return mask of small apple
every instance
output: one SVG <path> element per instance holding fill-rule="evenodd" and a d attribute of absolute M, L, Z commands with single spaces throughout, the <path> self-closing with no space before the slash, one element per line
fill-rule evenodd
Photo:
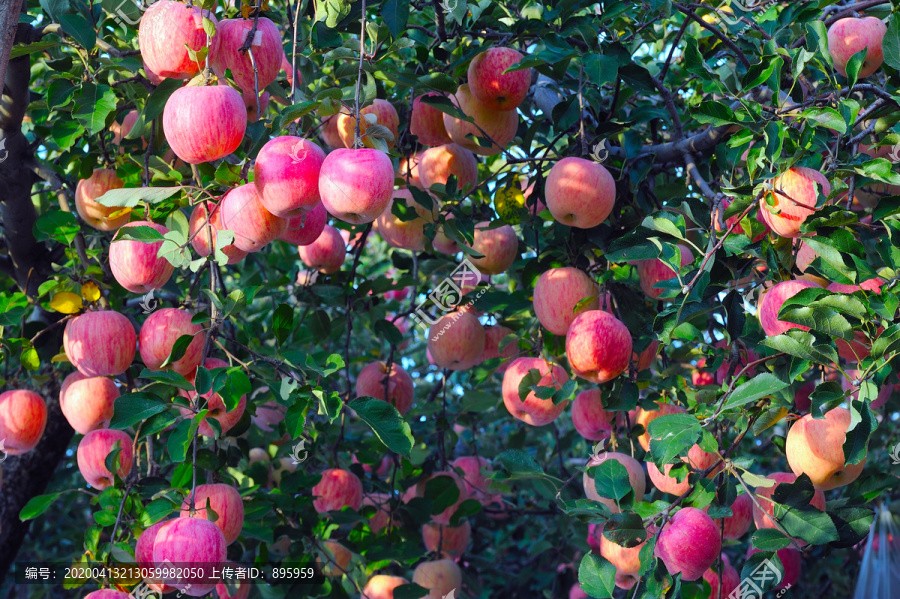
<path fill-rule="evenodd" d="M 746 493 L 737 496 L 735 500 L 730 507 L 734 515 L 716 520 L 717 529 L 721 523 L 724 519 L 724 539 L 738 539 L 744 536 L 749 529 L 750 525 L 753 521 L 753 502 L 750 496 Z"/>
<path fill-rule="evenodd" d="M 659 283 L 675 278 L 677 273 L 667 264 L 657 258 L 653 260 L 645 260 L 638 262 L 637 267 L 641 289 L 650 299 L 658 299 L 664 290 L 655 286 Z M 687 246 L 679 244 L 681 263 L 682 268 L 693 262 L 694 258 L 693 254 Z"/>
<path fill-rule="evenodd" d="M 369 364 L 359 373 L 356 383 L 356 397 L 373 397 L 389 403 L 395 407 L 404 416 L 411 408 L 414 398 L 414 388 L 413 381 L 408 372 L 395 362 L 391 364 L 390 372 L 385 362 L 377 361 Z"/>
<path fill-rule="evenodd" d="M 521 357 L 512 362 L 504 375 L 502 386 L 502 398 L 507 409 L 513 417 L 532 426 L 543 426 L 551 423 L 558 417 L 568 404 L 568 400 L 555 404 L 552 398 L 540 399 L 534 391 L 530 391 L 524 401 L 520 398 L 519 387 L 523 379 L 533 369 L 538 371 L 540 379 L 536 384 L 541 387 L 552 387 L 559 389 L 570 379 L 562 367 L 555 364 L 551 365 L 543 358 Z"/>
<path fill-rule="evenodd" d="M 627 369 L 632 353 L 632 338 L 626 326 L 613 315 L 603 310 L 591 310 L 579 314 L 571 324 L 566 335 L 566 354 L 575 375 L 586 380 L 597 383 L 603 383 L 614 379 Z"/>
<path fill-rule="evenodd" d="M 650 445 L 649 424 L 655 419 L 661 416 L 676 414 L 687 413 L 687 411 L 682 407 L 674 404 L 660 403 L 658 409 L 649 411 L 642 408 L 639 410 L 636 424 L 640 424 L 644 428 L 644 432 L 638 438 L 639 443 L 645 451 L 649 451 Z"/>
<path fill-rule="evenodd" d="M 247 128 L 247 109 L 242 95 L 229 86 L 218 85 L 204 86 L 185 86 L 174 91 L 166 102 L 163 112 L 163 131 L 171 149 L 176 156 L 188 164 L 199 164 L 224 158 L 239 148 Z"/>
<path fill-rule="evenodd" d="M 489 484 L 489 479 L 483 472 L 491 472 L 490 462 L 486 458 L 479 456 L 462 456 L 455 459 L 451 464 L 454 469 L 462 470 L 463 474 L 463 480 L 466 486 L 469 496 L 477 500 L 484 505 L 492 503 L 499 500 L 499 496 L 492 494 L 488 491 Z"/>
<path fill-rule="evenodd" d="M 693 581 L 699 579 L 716 561 L 721 552 L 720 532 L 712 518 L 702 510 L 691 507 L 684 507 L 679 510 L 662 529 L 658 536 L 655 553 L 664 563 L 669 573 L 673 575 L 680 573 L 683 580 Z"/>
<path fill-rule="evenodd" d="M 119 207 L 107 207 L 95 201 L 109 190 L 124 188 L 124 181 L 119 178 L 114 169 L 95 169 L 89 178 L 79 180 L 75 192 L 75 204 L 77 213 L 89 226 L 102 231 L 114 231 L 130 221 L 131 209 Z"/>
<path fill-rule="evenodd" d="M 802 567 L 802 555 L 799 549 L 792 546 L 788 546 L 777 551 L 777 555 L 782 564 L 783 570 L 783 577 L 781 582 L 772 590 L 777 591 L 796 585 L 799 580 Z M 748 549 L 747 558 L 760 550 L 751 547 Z"/>
<path fill-rule="evenodd" d="M 132 240 L 116 239 L 109 246 L 109 266 L 116 281 L 130 292 L 143 294 L 160 288 L 168 282 L 174 271 L 174 266 L 166 259 L 157 255 L 163 241 L 148 243 Z M 120 232 L 136 227 L 152 228 L 163 236 L 170 231 L 165 227 L 149 221 L 136 221 L 121 226 Z"/>
<path fill-rule="evenodd" d="M 230 70 L 235 82 L 245 94 L 253 94 L 255 90 L 261 91 L 275 81 L 279 73 L 284 55 L 279 28 L 274 22 L 264 16 L 253 19 L 240 18 L 224 19 L 217 24 L 209 52 L 209 65 L 219 77 L 225 77 L 226 70 Z M 241 50 L 251 30 L 255 32 L 251 47 L 252 51 L 252 60 L 249 52 Z"/>
<path fill-rule="evenodd" d="M 169 0 L 159 0 L 150 5 L 141 16 L 138 32 L 139 48 L 146 70 L 160 77 L 188 79 L 197 74 L 201 67 L 200 62 L 190 56 L 191 52 L 199 52 L 207 43 L 207 37 L 203 25 L 203 17 L 208 17 L 215 25 L 216 19 L 209 11 L 205 14 L 196 6 L 189 6 L 182 3 Z"/>
<path fill-rule="evenodd" d="M 858 78 L 864 78 L 869 76 L 879 69 L 883 62 L 883 41 L 888 28 L 883 21 L 875 17 L 847 17 L 835 21 L 829 28 L 827 34 L 829 55 L 831 55 L 835 69 L 843 76 L 847 76 L 846 67 L 852 57 L 857 53 L 866 50 L 865 58 L 859 70 Z"/>
<path fill-rule="evenodd" d="M 688 476 L 680 483 L 675 477 L 670 475 L 672 464 L 666 464 L 661 472 L 653 462 L 647 462 L 648 475 L 653 483 L 660 491 L 677 496 L 684 494 L 691 488 Z M 684 462 L 688 463 L 691 471 L 698 472 L 705 470 L 719 460 L 719 456 L 714 453 L 709 453 L 701 449 L 699 445 L 694 444 L 689 451 L 687 458 L 681 458 Z M 707 478 L 712 478 L 719 471 L 719 467 L 708 474 Z"/>
<path fill-rule="evenodd" d="M 774 492 L 781 483 L 794 483 L 797 477 L 794 473 L 778 472 L 767 475 L 767 478 L 773 480 L 777 483 L 770 487 L 760 487 L 756 488 L 755 493 L 758 501 L 754 503 L 753 510 L 753 518 L 755 525 L 758 529 L 767 528 L 777 528 L 772 518 L 774 513 L 774 506 L 771 498 Z M 826 505 L 824 494 L 821 489 L 816 489 L 813 497 L 809 504 L 823 511 Z M 800 543 L 805 545 L 805 542 L 800 541 Z"/>
<path fill-rule="evenodd" d="M 799 280 L 781 281 L 763 293 L 758 303 L 758 317 L 762 328 L 767 336 L 774 337 L 794 328 L 804 331 L 809 331 L 808 327 L 781 320 L 777 317 L 784 302 L 806 288 L 819 288 L 817 284 L 807 281 Z"/>
<path fill-rule="evenodd" d="M 639 555 L 645 544 L 646 540 L 633 547 L 627 548 L 617 544 L 602 535 L 602 525 L 597 527 L 595 535 L 599 537 L 599 553 L 616 568 L 615 585 L 622 589 L 632 589 L 641 578 L 640 574 L 641 564 Z"/>
<path fill-rule="evenodd" d="M 152 525 L 141 533 L 137 538 L 135 546 L 135 561 L 137 566 L 147 571 L 151 568 L 154 568 L 153 555 L 153 549 L 158 532 L 169 520 L 163 520 Z M 150 589 L 159 593 L 169 593 L 175 590 L 174 587 L 170 587 L 164 584 L 159 577 L 143 578 Z"/>
<path fill-rule="evenodd" d="M 0 438 L 4 443 L 6 453 L 10 455 L 21 455 L 35 448 L 45 431 L 48 414 L 46 404 L 41 396 L 31 391 L 21 389 L 6 391 L 0 395 Z"/>
<path fill-rule="evenodd" d="M 512 266 L 519 254 L 518 239 L 514 229 L 509 225 L 503 225 L 494 228 L 490 228 L 491 223 L 486 221 L 476 224 L 474 235 L 473 250 L 484 256 L 480 258 L 469 257 L 470 262 L 483 274 L 491 275 L 504 273 Z"/>
<path fill-rule="evenodd" d="M 501 325 L 490 325 L 484 326 L 485 342 L 485 346 L 479 364 L 487 360 L 497 358 L 502 358 L 503 360 L 497 368 L 496 372 L 503 375 L 509 368 L 512 359 L 516 357 L 518 353 L 517 343 L 513 341 L 504 346 L 503 351 L 500 350 L 500 346 L 508 336 L 515 335 L 515 331 Z"/>
<path fill-rule="evenodd" d="M 207 502 L 218 519 L 213 523 L 222 531 L 227 545 L 234 543 L 240 535 L 244 522 L 244 506 L 240 493 L 233 487 L 227 484 L 217 483 L 197 485 L 194 495 L 194 501 L 195 515 L 191 515 L 190 496 L 184 499 L 181 510 L 181 518 L 193 517 L 211 519 L 207 513 Z"/>
<path fill-rule="evenodd" d="M 592 441 L 599 441 L 609 438 L 613 429 L 616 425 L 618 412 L 607 412 L 604 408 L 601 391 L 595 388 L 583 391 L 577 395 L 572 405 L 571 415 L 574 427 L 583 438 Z"/>
<path fill-rule="evenodd" d="M 393 147 L 399 136 L 398 132 L 399 126 L 399 117 L 395 108 L 388 101 L 381 99 L 375 99 L 371 105 L 361 108 L 359 112 L 361 118 L 359 132 L 363 145 L 367 148 L 374 148 L 374 142 L 366 133 L 370 125 L 364 116 L 368 114 L 377 116 L 377 124 L 388 128 L 393 136 L 393 140 L 385 138 L 388 148 Z M 352 114 L 338 113 L 337 118 L 337 130 L 344 148 L 353 149 L 356 133 L 356 119 Z"/>
<path fill-rule="evenodd" d="M 336 541 L 330 540 L 324 540 L 322 544 L 323 561 L 322 572 L 325 576 L 332 577 L 340 577 L 347 573 L 350 562 L 352 558 L 352 552 L 341 544 Z"/>
<path fill-rule="evenodd" d="M 394 590 L 399 586 L 408 584 L 407 580 L 401 577 L 388 575 L 374 575 L 368 581 L 363 589 L 361 599 L 394 599 Z"/>
<path fill-rule="evenodd" d="M 320 235 L 310 244 L 298 247 L 299 256 L 304 264 L 324 274 L 332 274 L 339 271 L 346 256 L 346 244 L 339 231 L 329 225 L 325 225 Z"/>
<path fill-rule="evenodd" d="M 422 101 L 423 98 L 432 97 L 446 97 L 441 92 L 430 92 L 416 97 L 413 102 L 409 125 L 409 132 L 417 137 L 417 142 L 425 146 L 436 146 L 451 143 L 450 138 L 446 131 L 443 121 L 443 112 Z"/>
<path fill-rule="evenodd" d="M 132 363 L 136 350 L 137 335 L 130 321 L 121 313 L 110 310 L 86 312 L 69 321 L 64 329 L 63 344 L 65 353 L 70 362 L 85 376 L 114 376 L 124 373 Z"/>
<path fill-rule="evenodd" d="M 119 397 L 120 393 L 118 388 L 112 379 L 105 377 L 87 377 L 77 371 L 68 375 L 61 385 L 59 398 L 61 411 L 74 430 L 82 435 L 96 429 L 108 427 L 114 412 L 113 406 L 115 399 Z"/>
<path fill-rule="evenodd" d="M 478 163 L 473 153 L 467 149 L 454 143 L 450 143 L 427 149 L 418 156 L 418 174 L 421 185 L 426 190 L 437 184 L 446 185 L 450 176 L 455 176 L 457 180 L 457 189 L 466 192 L 471 190 L 478 184 Z"/>
<path fill-rule="evenodd" d="M 599 309 L 599 288 L 592 278 L 583 271 L 572 267 L 561 267 L 551 269 L 542 273 L 535 284 L 533 296 L 533 306 L 535 315 L 543 327 L 555 335 L 565 335 L 571 324 L 579 314 L 586 311 Z"/>
<path fill-rule="evenodd" d="M 568 226 L 583 229 L 589 229 L 597 226 L 607 219 L 614 206 L 616 198 L 615 180 L 604 166 L 596 162 L 576 157 L 566 157 L 556 163 L 551 169 L 545 185 L 545 195 L 547 207 L 556 221 Z"/>
<path fill-rule="evenodd" d="M 105 464 L 106 459 L 113 450 L 114 446 L 118 443 L 121 450 L 118 457 L 119 461 L 119 467 L 116 474 L 121 478 L 125 478 L 131 471 L 133 459 L 133 443 L 131 437 L 122 431 L 105 429 L 98 429 L 87 433 L 79 443 L 76 454 L 76 458 L 79 470 L 87 483 L 98 490 L 102 490 L 114 484 L 114 474 L 108 470 Z"/>
<path fill-rule="evenodd" d="M 319 237 L 327 224 L 328 214 L 324 207 L 321 203 L 317 203 L 312 209 L 299 216 L 289 219 L 285 231 L 277 238 L 298 247 L 311 244 Z"/>
<path fill-rule="evenodd" d="M 443 558 L 459 558 L 469 546 L 471 538 L 471 525 L 467 519 L 455 528 L 436 523 L 425 524 L 422 529 L 423 541 L 427 550 L 438 554 Z"/>
<path fill-rule="evenodd" d="M 760 213 L 773 232 L 783 237 L 794 238 L 800 236 L 800 228 L 804 221 L 818 210 L 817 206 L 820 186 L 822 195 L 827 197 L 831 192 L 831 187 L 827 178 L 821 172 L 805 167 L 793 167 L 772 181 L 772 190 L 760 199 Z"/>
<path fill-rule="evenodd" d="M 217 238 L 217 233 L 225 228 L 222 223 L 221 214 L 221 201 L 218 206 L 211 202 L 205 201 L 196 204 L 190 218 L 189 225 L 189 238 L 194 249 L 199 255 L 204 257 L 209 255 L 215 246 Z M 228 258 L 228 264 L 235 264 L 247 256 L 247 252 L 239 249 L 232 243 L 221 249 Z"/>
<path fill-rule="evenodd" d="M 357 476 L 347 470 L 337 469 L 328 469 L 323 472 L 321 480 L 312 488 L 312 496 L 316 497 L 313 503 L 314 507 L 318 513 L 341 510 L 345 505 L 354 510 L 359 510 L 362 500 L 363 491 L 361 482 Z"/>
<path fill-rule="evenodd" d="M 462 502 L 469 498 L 469 488 L 462 478 L 455 471 L 449 470 L 436 472 L 426 478 L 421 480 L 407 491 L 409 495 L 404 501 L 412 498 L 412 496 L 419 497 L 424 497 L 426 492 L 426 488 L 429 481 L 437 477 L 448 477 L 452 479 L 456 486 L 459 492 L 457 500 L 450 506 L 438 514 L 432 516 L 432 521 L 439 524 L 449 525 L 451 519 L 453 515 L 457 510 Z"/>
<path fill-rule="evenodd" d="M 733 591 L 739 587 L 741 579 L 740 576 L 734 567 L 730 563 L 724 552 L 721 556 L 722 566 L 722 588 L 720 593 L 719 584 L 719 574 L 714 565 L 703 574 L 703 579 L 710 584 L 711 590 L 708 599 L 715 599 L 731 597 Z"/>
<path fill-rule="evenodd" d="M 443 117 L 445 129 L 453 142 L 480 155 L 490 156 L 501 152 L 514 139 L 518 126 L 518 114 L 516 110 L 498 111 L 478 101 L 471 92 L 469 85 L 463 84 L 450 99 L 463 113 L 472 118 L 474 122 L 468 122 L 445 113 Z M 489 146 L 481 146 L 475 139 L 487 137 L 492 140 Z"/>
<path fill-rule="evenodd" d="M 198 403 L 200 408 L 208 411 L 198 428 L 200 434 L 210 437 L 215 437 L 216 433 L 207 420 L 212 419 L 220 425 L 222 437 L 241 420 L 246 407 L 246 395 L 242 395 L 239 399 L 238 405 L 232 410 L 228 411 L 223 399 L 219 393 L 214 393 L 210 391 L 203 395 Z M 229 367 L 228 362 L 215 358 L 207 358 L 203 366 L 209 370 Z M 196 400 L 196 392 L 183 390 L 180 395 L 187 398 L 193 406 Z M 189 408 L 182 407 L 178 409 L 184 416 L 189 417 L 193 416 L 193 412 Z M 186 377 L 192 385 L 195 381 L 195 373 Z"/>
<path fill-rule="evenodd" d="M 393 192 L 391 202 L 385 210 L 376 220 L 379 233 L 390 246 L 404 249 L 420 251 L 424 250 L 426 245 L 425 225 L 434 221 L 435 214 L 415 201 L 410 191 L 406 189 L 400 189 Z M 393 213 L 394 202 L 402 199 L 407 209 L 407 214 L 413 213 L 416 215 L 410 220 L 402 220 Z"/>

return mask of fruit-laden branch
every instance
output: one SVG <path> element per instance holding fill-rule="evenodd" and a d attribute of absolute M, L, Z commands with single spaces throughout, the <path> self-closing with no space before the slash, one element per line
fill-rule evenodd
<path fill-rule="evenodd" d="M 0 141 L 5 142 L 5 158 L 0 164 L 0 185 L 5 190 L 0 199 L 0 214 L 12 277 L 21 290 L 33 296 L 40 285 L 52 271 L 51 252 L 34 238 L 33 227 L 38 216 L 31 198 L 31 188 L 37 177 L 27 166 L 32 159 L 27 140 L 20 129 L 29 99 L 30 69 L 29 54 L 5 62 L 11 50 L 6 38 L 9 7 L 4 5 L 0 10 L 0 26 L 3 34 L 0 38 L 0 71 L 5 72 L 3 95 L 0 101 Z M 21 509 L 31 498 L 44 492 L 53 473 L 63 456 L 74 433 L 61 412 L 58 400 L 59 382 L 54 378 L 40 391 L 47 403 L 48 419 L 44 435 L 35 449 L 21 456 L 12 457 L 3 464 L 3 491 L 0 496 L 0 583 L 5 578 L 24 540 L 29 524 L 18 519 Z M 20 24 L 15 31 L 15 43 L 29 42 L 34 32 L 30 25 Z M 56 334 L 41 339 L 48 347 L 61 345 L 61 329 L 57 329 Z M 18 12 L 13 11 L 13 17 L 17 22 Z"/>

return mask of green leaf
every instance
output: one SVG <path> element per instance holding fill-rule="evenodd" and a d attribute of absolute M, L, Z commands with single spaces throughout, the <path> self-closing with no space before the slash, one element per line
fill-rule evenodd
<path fill-rule="evenodd" d="M 542 473 L 543 470 L 539 463 L 529 454 L 517 449 L 509 449 L 500 453 L 497 457 L 498 463 L 510 473 Z"/>
<path fill-rule="evenodd" d="M 854 546 L 867 537 L 870 532 L 875 515 L 874 511 L 870 508 L 862 506 L 846 506 L 833 509 L 830 514 L 837 528 L 839 540 L 831 543 L 831 546 L 841 548 Z"/>
<path fill-rule="evenodd" d="M 94 85 L 90 83 L 84 83 L 82 89 L 76 96 L 72 113 L 73 117 L 81 123 L 89 133 L 95 135 L 102 131 L 106 128 L 107 117 L 116 110 L 116 94 L 108 85 Z"/>
<path fill-rule="evenodd" d="M 611 599 L 616 589 L 615 582 L 616 568 L 604 558 L 589 552 L 583 558 L 579 567 L 578 580 L 582 590 L 592 597 L 600 599 Z"/>
<path fill-rule="evenodd" d="M 287 304 L 280 304 L 275 310 L 273 316 L 273 330 L 277 339 L 279 344 L 283 344 L 293 330 L 294 314 L 293 308 Z"/>
<path fill-rule="evenodd" d="M 430 591 L 427 589 L 415 583 L 408 583 L 395 587 L 391 593 L 392 599 L 420 599 L 429 596 Z"/>
<path fill-rule="evenodd" d="M 151 393 L 137 392 L 118 397 L 114 403 L 114 413 L 109 426 L 112 429 L 122 430 L 130 427 L 154 415 L 166 410 L 168 406 Z"/>
<path fill-rule="evenodd" d="M 170 434 L 167 443 L 168 452 L 173 462 L 183 462 L 186 460 L 188 449 L 195 436 L 196 431 L 199 424 L 197 417 L 205 416 L 205 410 L 201 410 L 201 412 L 194 417 L 181 420 Z"/>
<path fill-rule="evenodd" d="M 839 537 L 834 523 L 828 514 L 815 508 L 802 509 L 785 507 L 781 504 L 774 503 L 774 516 L 791 536 L 796 537 L 815 545 L 837 541 Z"/>
<path fill-rule="evenodd" d="M 149 204 L 157 204 L 181 191 L 181 187 L 141 187 L 137 188 L 112 189 L 108 191 L 95 200 L 104 206 L 113 207 L 135 207 L 141 202 L 145 202 Z M 162 239 L 161 233 L 158 239 Z"/>
<path fill-rule="evenodd" d="M 183 85 L 183 81 L 178 79 L 170 78 L 165 78 L 151 93 L 147 100 L 143 110 L 132 129 L 125 137 L 125 139 L 132 140 L 138 139 L 144 134 L 144 130 L 148 125 L 162 113 L 166 103 L 171 94 Z"/>
<path fill-rule="evenodd" d="M 64 32 L 77 42 L 84 49 L 90 51 L 96 46 L 96 34 L 93 25 L 83 16 L 79 14 L 63 14 L 58 17 L 61 26 Z"/>
<path fill-rule="evenodd" d="M 401 455 L 408 457 L 414 441 L 409 424 L 405 421 L 396 408 L 387 402 L 369 397 L 363 397 L 355 400 L 349 404 L 359 417 L 370 426 L 378 439 L 390 450 Z"/>
<path fill-rule="evenodd" d="M 777 551 L 790 545 L 792 541 L 780 531 L 773 528 L 762 528 L 753 533 L 752 538 L 752 546 L 757 549 L 763 551 Z"/>
<path fill-rule="evenodd" d="M 799 116 L 808 120 L 815 126 L 830 129 L 842 134 L 846 133 L 847 129 L 847 124 L 845 120 L 837 110 L 829 107 L 813 107 L 805 110 Z"/>
<path fill-rule="evenodd" d="M 381 15 L 389 31 L 394 39 L 400 38 L 405 31 L 409 17 L 409 2 L 402 0 L 386 0 L 382 6 L 381 11 Z"/>
<path fill-rule="evenodd" d="M 727 105 L 723 103 L 714 101 L 702 101 L 696 107 L 692 109 L 692 116 L 698 122 L 704 124 L 709 124 L 715 126 L 738 123 L 740 122 L 733 110 Z"/>
<path fill-rule="evenodd" d="M 631 494 L 629 504 L 633 501 L 634 495 L 627 469 L 616 459 L 606 459 L 601 464 L 588 468 L 588 475 L 593 476 L 595 489 L 601 497 L 612 499 L 618 505 Z"/>
<path fill-rule="evenodd" d="M 232 411 L 239 405 L 240 399 L 250 393 L 252 387 L 248 376 L 240 367 L 237 366 L 228 368 L 224 383 L 219 393 L 228 412 Z"/>
<path fill-rule="evenodd" d="M 20 56 L 23 56 L 28 54 L 42 52 L 51 48 L 61 45 L 61 43 L 57 41 L 41 41 L 28 44 L 20 44 L 14 46 L 10 54 L 10 60 Z"/>
<path fill-rule="evenodd" d="M 650 451 L 656 463 L 663 464 L 672 462 L 677 455 L 686 455 L 687 451 L 697 442 L 702 432 L 699 421 L 692 414 L 673 414 L 659 417 L 650 422 L 648 432 L 651 438 L 650 445 Z"/>
<path fill-rule="evenodd" d="M 879 424 L 871 411 L 869 402 L 853 400 L 852 404 L 853 422 L 858 416 L 859 420 L 851 430 L 847 432 L 843 450 L 846 464 L 851 465 L 859 464 L 866 459 L 869 439 Z"/>
<path fill-rule="evenodd" d="M 724 409 L 730 409 L 742 406 L 746 404 L 754 402 L 761 398 L 772 395 L 777 392 L 789 386 L 789 385 L 770 373 L 763 373 L 742 384 L 733 390 Z"/>
<path fill-rule="evenodd" d="M 887 31 L 883 39 L 882 44 L 884 63 L 896 70 L 900 69 L 900 14 L 895 12 L 891 15 L 887 25 Z"/>
<path fill-rule="evenodd" d="M 439 475 L 428 480 L 425 487 L 425 498 L 430 500 L 432 504 L 432 515 L 436 515 L 441 513 L 456 503 L 460 496 L 460 491 L 453 477 L 445 475 Z"/>
<path fill-rule="evenodd" d="M 762 340 L 761 344 L 776 350 L 787 353 L 805 360 L 813 361 L 821 364 L 838 363 L 838 354 L 833 344 L 827 345 L 814 345 L 815 339 L 811 333 L 797 330 L 792 330 L 784 334 L 773 337 L 768 337 Z"/>
<path fill-rule="evenodd" d="M 832 308 L 817 305 L 807 306 L 800 306 L 782 305 L 777 318 L 786 322 L 804 326 L 833 337 L 838 337 L 849 341 L 853 339 L 853 328 L 845 317 Z"/>
<path fill-rule="evenodd" d="M 604 537 L 620 546 L 627 548 L 635 547 L 646 540 L 648 535 L 643 525 L 642 519 L 638 514 L 631 512 L 624 512 L 612 514 L 604 525 L 602 533 Z"/>
<path fill-rule="evenodd" d="M 160 368 L 164 368 L 181 359 L 190 345 L 194 340 L 194 335 L 180 335 L 173 345 L 170 353 L 160 366 Z"/>
<path fill-rule="evenodd" d="M 435 96 L 422 97 L 421 102 L 429 105 L 436 109 L 453 117 L 466 121 L 472 122 L 474 120 L 464 113 L 446 97 Z"/>
<path fill-rule="evenodd" d="M 62 493 L 50 493 L 52 494 L 39 495 L 31 498 L 18 514 L 21 521 L 27 521 L 36 518 L 42 514 L 60 497 Z"/>

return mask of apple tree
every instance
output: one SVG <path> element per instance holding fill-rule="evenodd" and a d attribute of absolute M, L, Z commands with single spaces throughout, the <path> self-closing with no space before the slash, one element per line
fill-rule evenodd
<path fill-rule="evenodd" d="M 893 540 L 869 531 L 897 495 L 898 273 L 900 266 L 900 18 L 890 0 L 760 2 L 401 0 L 136 1 L 16 0 L 0 5 L 0 332 L 0 593 L 17 586 L 14 573 L 25 562 L 156 569 L 168 563 L 195 568 L 184 577 L 114 576 L 97 569 L 55 585 L 28 586 L 38 597 L 125 598 L 149 591 L 224 597 L 459 597 L 734 598 L 764 591 L 794 597 L 852 597 L 864 547 Z M 228 564 L 317 570 L 315 578 L 259 585 L 221 579 L 211 568 Z"/>

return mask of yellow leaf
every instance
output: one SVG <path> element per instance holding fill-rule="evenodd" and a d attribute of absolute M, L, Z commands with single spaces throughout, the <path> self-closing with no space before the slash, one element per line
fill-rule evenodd
<path fill-rule="evenodd" d="M 62 353 L 55 355 L 51 360 L 52 363 L 67 362 L 69 362 L 68 356 L 63 352 Z"/>
<path fill-rule="evenodd" d="M 70 292 L 59 292 L 51 300 L 49 304 L 52 309 L 63 314 L 74 314 L 80 311 L 83 305 L 82 298 L 77 294 Z"/>
<path fill-rule="evenodd" d="M 90 281 L 82 285 L 81 294 L 83 299 L 89 302 L 93 302 L 97 301 L 100 297 L 100 291 L 98 286 L 93 282 Z"/>
<path fill-rule="evenodd" d="M 526 201 L 524 194 L 516 181 L 501 189 L 496 192 L 494 198 L 494 207 L 501 219 L 507 223 L 512 224 L 516 224 L 520 222 Z"/>

